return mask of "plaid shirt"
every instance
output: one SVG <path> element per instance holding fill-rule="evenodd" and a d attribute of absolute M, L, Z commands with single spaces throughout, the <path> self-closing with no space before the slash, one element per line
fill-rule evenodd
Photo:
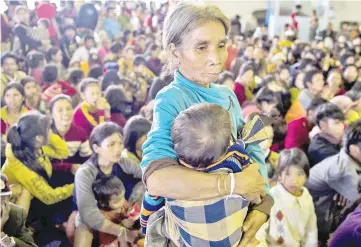
<path fill-rule="evenodd" d="M 165 205 L 166 216 L 167 216 L 166 228 L 173 241 L 177 243 L 181 246 L 232 246 L 237 245 L 242 236 L 242 232 L 241 228 L 248 209 L 248 202 L 244 200 L 239 196 L 221 197 L 204 201 L 187 201 L 168 199 L 164 203 L 164 198 L 160 197 L 153 197 L 146 192 L 143 202 L 141 214 L 141 224 L 143 233 L 145 234 L 148 219 L 151 214 L 161 208 Z M 248 143 L 259 143 L 269 138 L 269 135 L 263 125 L 262 121 L 256 116 L 252 121 L 248 122 L 244 127 L 240 135 L 243 139 L 234 143 L 228 150 L 225 156 L 215 163 L 207 167 L 203 172 L 210 173 L 220 172 L 227 173 L 232 173 L 241 172 L 244 168 L 252 163 L 251 159 L 245 150 Z M 181 165 L 194 169 L 192 166 L 180 161 Z"/>

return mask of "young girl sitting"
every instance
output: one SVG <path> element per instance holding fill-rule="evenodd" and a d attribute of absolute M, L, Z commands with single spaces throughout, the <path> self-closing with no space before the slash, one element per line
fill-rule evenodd
<path fill-rule="evenodd" d="M 99 81 L 91 78 L 86 78 L 81 81 L 79 86 L 81 95 L 83 102 L 76 108 L 74 116 L 74 123 L 79 127 L 85 130 L 89 137 L 94 127 L 95 128 L 98 125 L 106 120 L 110 119 L 110 106 L 107 102 L 105 98 L 102 97 L 101 91 L 101 87 Z"/>
<path fill-rule="evenodd" d="M 256 238 L 260 241 L 258 247 L 284 246 L 285 247 L 302 247 L 300 246 L 314 247 L 318 247 L 316 216 L 312 198 L 307 189 L 303 187 L 309 174 L 309 163 L 305 154 L 299 148 L 294 148 L 289 150 L 285 150 L 281 152 L 278 166 L 276 170 L 276 176 L 278 183 L 275 187 L 271 188 L 270 192 L 274 199 L 274 204 L 271 210 L 269 219 L 256 234 Z"/>

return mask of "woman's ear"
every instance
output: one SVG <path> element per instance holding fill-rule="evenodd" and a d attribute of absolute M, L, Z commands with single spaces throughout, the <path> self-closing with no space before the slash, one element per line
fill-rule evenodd
<path fill-rule="evenodd" d="M 40 147 L 44 145 L 45 140 L 44 136 L 38 135 L 37 135 L 35 139 L 36 145 L 38 147 Z"/>
<path fill-rule="evenodd" d="M 99 151 L 100 147 L 96 144 L 94 144 L 92 145 L 92 149 L 93 149 L 95 153 L 99 153 Z"/>
<path fill-rule="evenodd" d="M 180 63 L 180 54 L 181 56 L 179 49 L 176 48 L 175 44 L 171 43 L 169 46 L 169 52 L 171 56 L 172 62 L 172 64 L 177 65 Z"/>

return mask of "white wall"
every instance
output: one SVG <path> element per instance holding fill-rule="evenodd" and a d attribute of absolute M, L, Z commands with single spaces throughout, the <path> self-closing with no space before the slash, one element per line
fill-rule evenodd
<path fill-rule="evenodd" d="M 214 4 L 218 6 L 228 17 L 232 17 L 236 14 L 239 14 L 242 18 L 243 22 L 244 21 L 248 20 L 253 11 L 259 10 L 263 10 L 267 9 L 268 5 L 268 0 L 205 0 L 206 3 Z M 331 5 L 334 10 L 334 19 L 333 21 L 335 29 L 339 29 L 339 23 L 343 21 L 356 21 L 361 22 L 361 0 L 348 0 L 344 1 L 340 0 L 329 0 Z M 312 9 L 318 8 L 319 2 L 327 2 L 327 0 L 299 0 L 295 1 L 287 0 L 278 0 L 282 2 L 281 3 L 281 7 L 291 9 L 295 6 L 295 3 L 300 3 L 303 8 L 303 12 L 310 16 Z"/>

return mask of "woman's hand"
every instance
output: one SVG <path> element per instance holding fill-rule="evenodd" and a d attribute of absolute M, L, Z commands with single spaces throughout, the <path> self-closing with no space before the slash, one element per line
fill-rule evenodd
<path fill-rule="evenodd" d="M 244 220 L 243 229 L 243 234 L 242 239 L 238 247 L 253 247 L 258 246 L 259 242 L 255 237 L 255 236 L 257 232 L 267 220 L 267 216 L 266 214 L 262 212 L 257 210 L 252 210 L 247 216 L 245 222 Z"/>
<path fill-rule="evenodd" d="M 235 194 L 238 194 L 242 196 L 247 200 L 251 202 L 253 202 L 257 204 L 261 202 L 261 198 L 266 194 L 264 186 L 266 182 L 264 178 L 260 173 L 258 169 L 259 169 L 259 165 L 257 164 L 252 164 L 243 171 L 239 173 L 234 173 L 236 183 L 235 184 Z"/>

